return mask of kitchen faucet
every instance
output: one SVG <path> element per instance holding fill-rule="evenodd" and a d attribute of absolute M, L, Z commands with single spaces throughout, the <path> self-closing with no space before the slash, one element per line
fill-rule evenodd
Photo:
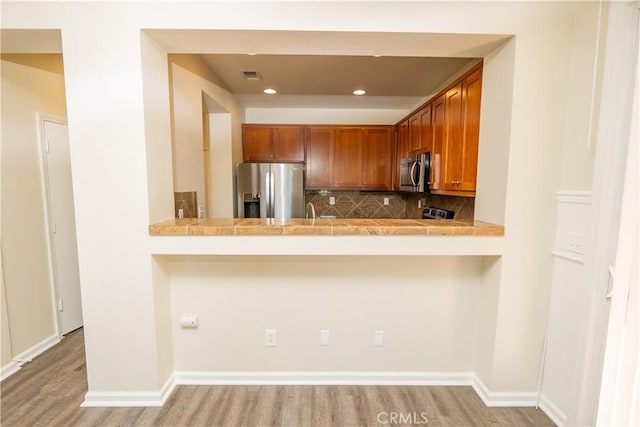
<path fill-rule="evenodd" d="M 316 217 L 315 207 L 313 203 L 312 202 L 308 202 L 306 205 L 305 214 L 305 218 L 309 218 L 309 209 L 311 210 L 311 214 L 313 215 L 311 217 L 314 221 Z"/>

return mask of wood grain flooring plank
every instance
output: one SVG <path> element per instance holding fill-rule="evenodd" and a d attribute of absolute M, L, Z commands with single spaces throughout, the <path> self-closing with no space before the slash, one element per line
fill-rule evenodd
<path fill-rule="evenodd" d="M 177 386 L 163 407 L 137 408 L 79 408 L 87 391 L 83 332 L 79 330 L 68 335 L 61 342 L 26 365 L 17 373 L 0 384 L 0 424 L 4 427 L 30 427 L 34 426 L 59 427 L 127 426 L 146 427 L 333 427 L 408 425 L 447 426 L 553 426 L 551 420 L 537 408 L 487 408 L 471 387 L 371 386 L 336 386 L 332 385 L 272 386 L 249 385 L 243 386 Z M 429 422 L 424 424 L 423 413 Z M 395 422 L 390 424 L 392 415 Z"/>

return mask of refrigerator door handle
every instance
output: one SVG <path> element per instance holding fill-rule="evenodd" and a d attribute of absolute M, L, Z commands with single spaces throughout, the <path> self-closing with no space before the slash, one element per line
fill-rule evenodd
<path fill-rule="evenodd" d="M 266 218 L 274 218 L 275 214 L 274 209 L 275 211 L 274 196 L 275 191 L 274 184 L 274 173 L 271 171 L 266 173 L 266 190 L 267 194 L 266 201 Z"/>

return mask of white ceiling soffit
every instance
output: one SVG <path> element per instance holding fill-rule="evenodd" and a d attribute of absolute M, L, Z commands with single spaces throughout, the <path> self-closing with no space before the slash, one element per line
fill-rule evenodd
<path fill-rule="evenodd" d="M 145 29 L 144 31 L 169 53 L 232 54 L 245 54 L 250 53 L 263 54 L 298 55 L 351 55 L 356 56 L 369 55 L 420 57 L 483 57 L 511 37 L 510 35 L 488 34 L 455 34 L 368 32 L 308 31 L 254 30 L 185 30 Z"/>
<path fill-rule="evenodd" d="M 60 30 L 42 29 L 0 29 L 0 49 L 1 53 L 10 54 L 21 54 L 62 53 L 61 38 Z"/>

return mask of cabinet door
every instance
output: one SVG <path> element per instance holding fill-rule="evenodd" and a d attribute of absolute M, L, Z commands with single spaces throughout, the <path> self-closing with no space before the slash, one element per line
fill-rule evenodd
<path fill-rule="evenodd" d="M 417 154 L 421 147 L 421 141 L 420 116 L 418 112 L 408 119 L 409 137 L 409 152 L 412 154 Z"/>
<path fill-rule="evenodd" d="M 306 187 L 311 188 L 325 189 L 333 186 L 333 157 L 335 137 L 335 128 L 329 127 L 311 127 L 307 128 L 306 143 L 306 166 L 305 170 L 306 178 Z"/>
<path fill-rule="evenodd" d="M 362 171 L 362 188 L 367 189 L 384 190 L 391 189 L 391 182 L 392 140 L 392 135 L 391 128 L 365 128 L 362 155 L 363 166 Z"/>
<path fill-rule="evenodd" d="M 334 147 L 334 160 L 333 164 L 334 170 L 334 187 L 347 189 L 360 188 L 362 180 L 362 160 L 363 132 L 363 128 L 353 128 L 341 127 L 336 129 L 336 137 Z"/>
<path fill-rule="evenodd" d="M 432 123 L 431 125 L 432 129 L 431 174 L 430 181 L 432 190 L 438 190 L 442 188 L 443 178 L 443 155 L 445 135 L 445 107 L 444 94 L 432 102 Z"/>
<path fill-rule="evenodd" d="M 443 152 L 444 163 L 443 180 L 443 184 L 442 188 L 446 190 L 459 190 L 460 188 L 462 165 L 463 138 L 464 134 L 463 129 L 463 120 L 462 81 L 447 91 L 445 95 L 445 142 Z"/>
<path fill-rule="evenodd" d="M 408 131 L 408 120 L 403 122 L 396 126 L 396 144 L 395 167 L 394 188 L 398 188 L 400 181 L 400 164 L 401 160 L 407 158 L 409 154 Z"/>
<path fill-rule="evenodd" d="M 481 97 L 482 75 L 482 70 L 477 70 L 466 78 L 463 83 L 463 97 L 464 115 L 463 130 L 464 128 L 460 182 L 459 189 L 463 191 L 476 191 L 476 185 L 478 154 L 479 130 Z"/>
<path fill-rule="evenodd" d="M 273 157 L 276 162 L 304 162 L 304 127 L 274 127 L 273 144 Z"/>
<path fill-rule="evenodd" d="M 432 152 L 432 105 L 430 104 L 425 107 L 419 112 L 420 122 L 420 152 Z"/>
<path fill-rule="evenodd" d="M 272 151 L 271 141 L 272 139 L 272 128 L 269 126 L 243 126 L 243 135 L 242 139 L 243 155 L 244 162 L 270 162 L 274 161 Z"/>

